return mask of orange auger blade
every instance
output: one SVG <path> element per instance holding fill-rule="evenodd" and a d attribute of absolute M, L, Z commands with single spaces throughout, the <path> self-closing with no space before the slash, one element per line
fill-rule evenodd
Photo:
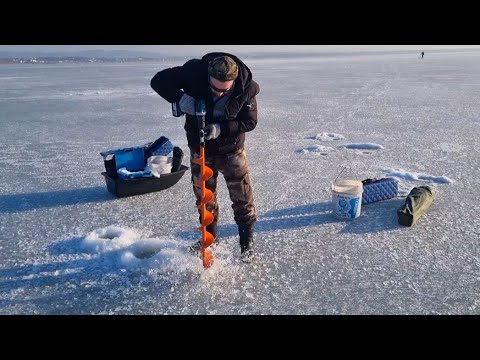
<path fill-rule="evenodd" d="M 206 203 L 207 203 L 213 199 L 214 195 L 214 193 L 210 190 L 206 188 L 204 190 L 204 200 L 202 200 Z"/>
<path fill-rule="evenodd" d="M 203 210 L 203 206 L 206 206 L 202 204 L 198 206 L 199 209 L 203 211 L 203 213 L 201 223 L 201 227 L 205 226 L 205 227 L 212 223 L 214 220 L 214 215 L 209 211 L 205 209 L 206 210 Z"/>
<path fill-rule="evenodd" d="M 210 232 L 206 231 L 205 232 L 205 247 L 211 246 L 213 243 L 215 239 L 213 235 Z M 202 227 L 197 228 L 201 231 L 202 231 Z"/>
<path fill-rule="evenodd" d="M 206 180 L 210 179 L 213 175 L 213 170 L 207 166 L 205 165 L 204 164 L 204 169 L 202 173 L 202 180 L 206 181 Z"/>
<path fill-rule="evenodd" d="M 209 268 L 212 264 L 213 266 L 214 259 L 213 255 L 209 250 L 205 249 L 203 249 L 203 255 L 202 253 L 203 260 L 203 264 L 204 268 Z"/>
<path fill-rule="evenodd" d="M 202 194 L 202 202 L 200 203 L 205 203 L 205 204 L 212 200 L 214 196 L 214 193 L 210 190 L 206 188 L 204 188 L 204 192 Z M 200 188 L 201 190 L 202 188 L 202 182 L 204 181 L 201 181 L 197 183 L 194 183 L 195 186 Z M 200 204 L 198 207 L 200 208 Z"/>
<path fill-rule="evenodd" d="M 205 165 L 205 148 L 204 133 L 206 109 L 204 101 L 198 101 L 196 105 L 196 114 L 199 122 L 200 134 L 200 153 L 198 158 L 191 160 L 195 163 L 200 165 L 200 179 L 197 183 L 193 184 L 201 189 L 201 203 L 197 206 L 201 211 L 201 225 L 199 228 L 202 234 L 201 242 L 202 246 L 201 251 L 204 268 L 208 268 L 213 264 L 214 260 L 213 255 L 207 248 L 213 244 L 215 239 L 213 235 L 205 229 L 206 227 L 214 221 L 214 215 L 206 209 L 206 204 L 214 198 L 214 193 L 205 187 L 205 182 L 213 176 L 213 170 L 209 167 Z"/>

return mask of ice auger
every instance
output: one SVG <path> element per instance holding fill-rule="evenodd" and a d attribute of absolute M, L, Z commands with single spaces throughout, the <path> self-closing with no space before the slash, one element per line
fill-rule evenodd
<path fill-rule="evenodd" d="M 199 157 L 192 161 L 200 165 L 200 179 L 197 183 L 193 184 L 201 189 L 201 201 L 198 207 L 201 211 L 201 225 L 199 229 L 201 232 L 201 254 L 204 268 L 208 268 L 213 264 L 214 258 L 212 253 L 207 248 L 212 245 L 215 240 L 213 234 L 207 231 L 206 227 L 214 221 L 214 215 L 206 209 L 206 204 L 213 199 L 214 193 L 205 187 L 205 182 L 213 176 L 213 172 L 211 168 L 205 165 L 205 136 L 204 132 L 205 124 L 206 106 L 204 100 L 197 100 L 195 105 L 197 118 L 198 122 L 200 142 L 200 150 Z"/>

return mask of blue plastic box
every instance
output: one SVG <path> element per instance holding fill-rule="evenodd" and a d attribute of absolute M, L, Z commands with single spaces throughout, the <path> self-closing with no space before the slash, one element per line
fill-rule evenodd
<path fill-rule="evenodd" d="M 120 149 L 114 151 L 115 158 L 116 170 L 122 168 L 126 168 L 127 170 L 132 172 L 144 170 L 145 165 L 144 152 L 144 147 L 133 147 Z"/>

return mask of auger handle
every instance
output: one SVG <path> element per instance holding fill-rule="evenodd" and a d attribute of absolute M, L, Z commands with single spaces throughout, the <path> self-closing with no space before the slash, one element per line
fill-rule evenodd
<path fill-rule="evenodd" d="M 198 123 L 200 142 L 203 146 L 205 141 L 204 136 L 205 121 L 206 111 L 206 106 L 205 101 L 201 99 L 197 99 L 195 105 L 196 114 L 198 122 Z"/>

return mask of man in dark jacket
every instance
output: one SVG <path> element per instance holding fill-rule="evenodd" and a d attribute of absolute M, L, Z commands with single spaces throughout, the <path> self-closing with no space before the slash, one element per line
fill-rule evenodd
<path fill-rule="evenodd" d="M 213 171 L 213 177 L 206 181 L 206 187 L 214 193 L 213 199 L 206 204 L 206 209 L 214 214 L 214 222 L 206 228 L 216 239 L 219 208 L 216 196 L 217 179 L 219 171 L 224 176 L 232 203 L 234 218 L 239 230 L 241 254 L 241 260 L 248 263 L 254 259 L 254 226 L 257 220 L 253 194 L 244 144 L 246 133 L 253 130 L 257 124 L 257 111 L 256 96 L 259 92 L 259 85 L 253 80 L 251 71 L 238 57 L 225 53 L 218 52 L 207 54 L 200 59 L 191 59 L 181 66 L 164 69 L 156 74 L 151 81 L 151 87 L 163 98 L 172 104 L 172 114 L 177 117 L 185 115 L 185 128 L 190 152 L 190 161 L 193 183 L 200 181 L 200 166 L 191 161 L 199 157 L 200 138 L 198 121 L 195 115 L 195 100 L 204 100 L 206 104 L 205 129 L 205 153 L 206 163 Z M 193 186 L 198 206 L 201 201 L 201 191 L 197 186 Z M 202 246 L 199 240 L 190 248 L 190 252 L 198 252 Z"/>

